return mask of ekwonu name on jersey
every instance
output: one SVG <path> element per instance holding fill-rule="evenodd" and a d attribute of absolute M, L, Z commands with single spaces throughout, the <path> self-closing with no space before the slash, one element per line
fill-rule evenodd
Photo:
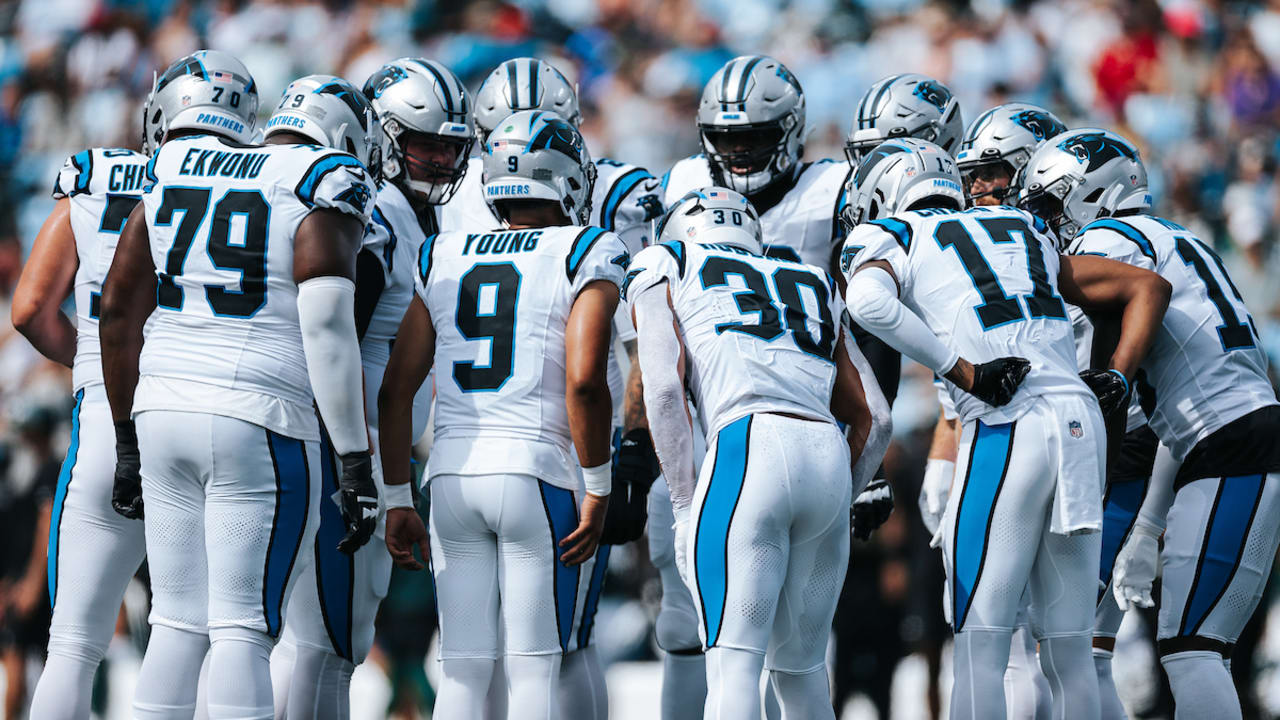
<path fill-rule="evenodd" d="M 76 316 L 76 351 L 72 372 L 74 390 L 102 383 L 101 356 L 98 328 L 102 283 L 111 264 L 121 231 L 141 195 L 144 186 L 147 157 L 131 150 L 98 148 L 85 150 L 68 158 L 57 176 L 52 194 L 55 199 L 69 198 L 70 220 L 74 236 L 78 263 L 73 290 Z"/>
<path fill-rule="evenodd" d="M 292 438 L 316 441 L 319 437 L 297 315 L 297 289 L 293 277 L 293 242 L 299 224 L 314 208 L 333 208 L 366 223 L 375 192 L 368 173 L 352 155 L 312 145 L 241 146 L 209 134 L 167 141 L 151 158 L 143 200 L 153 262 L 157 273 L 157 306 L 147 331 L 140 361 L 140 378 L 133 411 L 158 409 L 205 412 L 243 419 Z"/>
<path fill-rule="evenodd" d="M 818 267 L 775 258 L 758 256 L 732 246 L 671 241 L 647 248 L 636 257 L 624 283 L 624 296 L 630 303 L 640 292 L 666 282 L 674 315 L 679 324 L 687 354 L 688 385 L 708 437 L 735 420 L 754 413 L 787 412 L 835 421 L 829 408 L 836 374 L 835 351 L 845 307 L 832 276 Z"/>
<path fill-rule="evenodd" d="M 832 255 L 841 238 L 840 210 L 847 201 L 844 195 L 845 182 L 852 170 L 846 162 L 825 159 L 800 164 L 792 187 L 776 205 L 758 212 L 765 245 L 765 255 L 809 264 L 823 269 L 831 267 Z M 670 206 L 690 191 L 717 184 L 712 178 L 709 163 L 702 154 L 679 160 L 662 179 L 665 205 Z"/>
<path fill-rule="evenodd" d="M 933 209 L 912 211 L 859 225 L 849 234 L 841 253 L 842 272 L 849 273 L 870 260 L 887 261 L 897 278 L 903 303 L 917 314 L 944 343 L 975 364 L 1010 355 L 1030 360 L 1031 370 L 1010 403 L 998 409 L 944 381 L 962 423 L 978 418 L 989 424 L 1012 422 L 1023 414 L 1037 396 L 1055 393 L 1092 394 L 1079 378 L 1073 329 L 1056 283 L 1061 260 L 1043 222 L 1022 210 L 1002 207 L 976 207 L 963 211 Z"/>
<path fill-rule="evenodd" d="M 1277 401 L 1267 373 L 1268 362 L 1254 322 L 1220 258 L 1211 247 L 1180 225 L 1151 215 L 1099 219 L 1080 230 L 1067 250 L 1071 255 L 1098 254 L 1158 273 L 1172 286 L 1172 295 L 1161 326 L 1135 380 L 1135 393 L 1145 401 L 1151 428 L 1180 462 L 1199 441 L 1234 420 Z"/>
<path fill-rule="evenodd" d="M 605 281 L 619 288 L 630 258 L 620 238 L 597 227 L 559 226 L 533 229 L 478 232 L 446 232 L 427 239 L 420 252 L 415 289 L 431 315 L 436 334 L 434 365 L 436 376 L 435 434 L 427 477 L 443 474 L 529 474 L 566 489 L 577 489 L 579 478 L 569 454 L 570 434 L 565 402 L 566 362 L 565 332 L 571 307 L 580 292 L 593 281 Z"/>

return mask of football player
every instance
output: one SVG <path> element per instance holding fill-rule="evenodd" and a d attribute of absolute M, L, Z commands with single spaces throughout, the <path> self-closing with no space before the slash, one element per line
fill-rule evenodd
<path fill-rule="evenodd" d="M 116 430 L 116 469 L 112 504 L 124 516 L 142 518 L 145 500 L 147 552 L 153 592 L 152 631 L 133 704 L 136 718 L 191 717 L 202 659 L 209 652 L 207 693 L 209 717 L 272 718 L 269 654 L 282 627 L 301 552 L 314 538 L 319 513 L 321 453 L 315 403 L 341 460 L 340 500 L 347 531 L 338 547 L 351 554 L 367 541 L 377 525 L 378 505 L 363 407 L 353 299 L 355 261 L 374 190 L 369 174 L 354 156 L 312 145 L 278 144 L 251 147 L 236 142 L 253 130 L 258 101 L 256 87 L 244 66 L 229 54 L 207 51 L 177 61 L 157 81 L 146 105 L 146 142 L 155 148 L 146 170 L 147 186 L 122 233 L 103 291 L 101 324 L 104 378 Z"/>
<path fill-rule="evenodd" d="M 367 85 L 377 90 L 376 105 L 347 82 L 330 76 L 309 76 L 292 82 L 266 125 L 265 136 L 350 150 L 373 172 L 392 171 L 392 175 L 379 184 L 377 198 L 356 264 L 355 314 L 365 385 L 365 409 L 372 439 L 377 437 L 376 397 L 395 332 L 411 298 L 416 254 L 425 237 L 419 218 L 434 232 L 435 216 L 431 199 L 443 196 L 456 181 L 453 169 L 472 141 L 465 89 L 447 68 L 431 61 L 405 58 L 383 67 Z M 371 542 L 349 557 L 335 547 L 344 529 L 339 507 L 328 498 L 338 489 L 334 463 L 323 457 L 320 521 L 310 567 L 290 600 L 287 624 L 271 658 L 277 717 L 344 719 L 350 715 L 349 688 L 353 670 L 366 656 L 372 644 L 376 613 L 389 584 L 391 562 L 380 525 Z M 430 387 L 417 396 L 415 420 L 416 438 L 425 424 Z M 459 113 L 450 115 L 445 99 L 458 99 Z M 421 180 L 413 180 L 404 169 L 411 164 Z M 322 451 L 332 453 L 328 437 L 322 437 Z M 383 125 L 395 122 L 395 138 Z"/>
<path fill-rule="evenodd" d="M 611 545 L 633 541 L 642 535 L 647 517 L 647 493 L 657 473 L 657 461 L 646 427 L 623 423 L 624 376 L 611 343 L 609 369 L 610 394 L 614 401 L 615 455 L 614 485 L 602 543 L 592 566 L 585 573 L 579 599 L 584 629 L 561 667 L 562 707 L 567 717 L 603 720 L 607 715 L 604 670 L 592 642 L 594 618 L 603 585 Z M 482 147 L 489 135 L 512 113 L 525 110 L 552 111 L 576 128 L 582 121 L 576 89 L 552 64 L 526 56 L 506 61 L 493 70 L 478 89 L 475 104 L 475 130 Z M 650 223 L 663 213 L 659 183 L 647 170 L 606 158 L 595 158 L 596 180 L 592 188 L 588 224 L 618 234 L 632 256 L 649 243 Z M 482 158 L 471 159 L 470 170 L 454 198 L 442 208 L 442 220 L 445 230 L 495 229 L 502 226 L 482 193 Z M 633 326 L 620 308 L 613 327 L 628 354 L 632 384 L 637 380 Z"/>
<path fill-rule="evenodd" d="M 31 717 L 80 720 L 89 718 L 93 678 L 113 634 L 125 588 L 146 554 L 142 524 L 121 517 L 110 509 L 115 440 L 102 380 L 98 326 L 102 283 L 125 222 L 141 194 L 147 157 L 131 150 L 94 148 L 70 156 L 59 173 L 52 190 L 57 203 L 37 235 L 13 296 L 12 323 L 47 358 L 71 367 L 75 399 L 71 439 L 55 495 L 47 550 L 49 596 L 53 606 L 46 663 L 31 701 Z M 59 310 L 64 300 L 74 293 L 75 324 Z"/>
<path fill-rule="evenodd" d="M 759 680 L 766 665 L 784 717 L 833 718 L 825 665 L 827 638 L 848 562 L 851 502 L 871 478 L 888 443 L 865 447 L 873 427 L 861 379 L 850 360 L 842 320 L 844 310 L 834 278 L 820 267 L 764 256 L 760 223 L 749 200 L 730 189 L 710 187 L 691 192 L 672 206 L 659 228 L 661 244 L 642 251 L 628 273 L 624 294 L 636 320 L 647 416 L 670 492 L 675 519 L 675 557 L 678 568 L 698 604 L 699 636 L 707 659 L 706 717 L 760 718 Z M 705 425 L 709 458 L 695 480 L 694 433 L 684 399 L 688 386 Z"/>
<path fill-rule="evenodd" d="M 1109 307 L 1123 314 L 1120 337 L 1105 374 L 1117 383 L 1132 378 L 1154 335 L 1168 299 L 1168 285 L 1156 275 L 1095 257 L 1059 259 L 1045 225 L 1024 212 L 1004 207 L 965 209 L 960 173 L 950 155 L 935 144 L 909 139 L 887 141 L 863 158 L 847 214 L 853 229 L 842 252 L 849 278 L 848 307 L 857 322 L 944 378 L 963 427 L 957 465 L 963 467 L 944 516 L 941 533 L 949 584 L 948 610 L 955 632 L 956 657 L 951 712 L 959 718 L 1005 717 L 1003 681 L 1015 619 L 1024 589 L 1030 586 L 1033 628 L 1040 642 L 1041 663 L 1051 684 L 1055 717 L 1098 718 L 1098 688 L 1090 653 L 1100 541 L 1105 434 L 1097 397 L 1077 373 L 1073 335 L 1063 301 L 1090 308 Z M 957 285 L 956 276 L 963 272 L 970 286 Z"/>
<path fill-rule="evenodd" d="M 1157 560 L 1157 540 L 1163 528 L 1165 543 L 1160 560 L 1163 578 L 1157 639 L 1162 664 L 1170 680 L 1179 717 L 1241 717 L 1239 702 L 1227 666 L 1233 645 L 1264 592 L 1280 536 L 1280 448 L 1274 440 L 1280 430 L 1280 407 L 1268 378 L 1266 356 L 1259 343 L 1256 327 L 1221 260 L 1209 245 L 1178 224 L 1148 214 L 1151 202 L 1145 169 L 1136 149 L 1121 136 L 1089 127 L 1059 136 L 1039 149 L 1025 168 L 1020 204 L 1052 225 L 1072 259 L 1100 255 L 1159 273 L 1173 288 L 1171 304 L 1140 373 L 1132 377 L 1140 396 L 1154 394 L 1149 426 L 1181 464 L 1172 481 L 1173 492 L 1154 486 L 1169 474 L 1153 476 L 1151 493 L 1163 497 L 1169 512 L 1153 512 L 1137 521 L 1117 559 L 1112 584 L 1118 606 L 1152 606 L 1150 591 Z"/>
<path fill-rule="evenodd" d="M 510 689 L 509 705 L 532 719 L 561 717 L 558 689 L 561 658 L 580 642 L 584 629 L 577 596 L 599 540 L 611 486 L 609 433 L 612 407 L 606 376 L 612 321 L 628 253 L 617 235 L 586 225 L 594 169 L 578 131 L 553 112 L 522 111 L 507 118 L 489 137 L 484 150 L 484 193 L 507 227 L 486 232 L 446 232 L 427 240 L 420 253 L 415 298 L 403 320 L 379 396 L 380 444 L 391 495 L 409 480 L 409 411 L 412 397 L 432 366 L 439 366 L 434 441 L 427 472 L 431 501 L 431 559 L 440 618 L 442 679 L 434 714 L 445 719 L 483 717 L 486 694 L 501 648 Z M 420 568 L 411 551 L 416 543 L 426 550 L 427 536 L 415 511 L 397 507 L 388 515 L 387 542 L 396 563 Z M 569 461 L 570 440 L 577 451 L 578 463 Z"/>
<path fill-rule="evenodd" d="M 1016 175 L 1042 141 L 1067 129 L 1059 119 L 1047 110 L 1027 103 L 1008 103 L 991 109 L 981 115 L 969 126 L 959 144 L 956 160 L 966 194 L 974 205 L 993 206 L 1002 204 L 1014 191 L 1010 189 Z M 1009 666 L 1006 670 L 1006 708 L 1011 718 L 1047 717 L 1051 700 L 1049 688 L 1036 659 L 1036 646 L 1024 607 L 1020 609 L 1012 642 Z M 919 504 L 926 529 L 936 534 L 952 486 L 958 443 L 959 423 L 945 388 L 938 380 L 941 409 L 922 484 Z M 1070 306 L 1068 310 L 1074 320 L 1079 313 Z"/>

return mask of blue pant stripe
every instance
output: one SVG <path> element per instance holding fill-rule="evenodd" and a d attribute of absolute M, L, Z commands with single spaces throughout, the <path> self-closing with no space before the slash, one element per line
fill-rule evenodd
<path fill-rule="evenodd" d="M 954 631 L 959 632 L 963 627 L 980 579 L 987 549 L 990 523 L 1010 459 L 1015 423 L 989 425 L 977 420 L 964 487 L 957 513 L 953 551 L 953 571 L 952 582 Z"/>
<path fill-rule="evenodd" d="M 1132 528 L 1146 493 L 1147 480 L 1135 479 L 1109 482 L 1103 510 L 1102 549 L 1100 568 L 1100 580 L 1102 586 L 1099 591 L 1099 602 L 1107 591 L 1106 587 L 1110 582 L 1116 556 Z"/>
<path fill-rule="evenodd" d="M 48 590 L 51 604 L 56 603 L 56 597 L 60 525 L 67 495 L 78 455 L 80 428 L 80 414 L 85 391 L 81 389 L 75 393 L 75 405 L 73 410 L 70 443 L 58 477 L 52 511 L 47 549 L 47 574 Z"/>
<path fill-rule="evenodd" d="M 276 484 L 276 498 L 274 516 L 264 566 L 263 609 L 269 635 L 276 638 L 281 628 L 285 592 L 303 540 L 309 511 L 310 481 L 305 442 L 266 431 L 268 447 L 272 460 Z"/>
<path fill-rule="evenodd" d="M 345 526 L 339 506 L 329 498 L 338 491 L 338 475 L 334 451 L 327 433 L 323 433 L 321 441 L 321 476 L 322 486 L 320 508 L 320 522 L 314 546 L 317 590 L 322 616 L 335 653 L 351 661 L 352 609 L 354 585 L 354 555 L 346 555 L 336 548 L 345 534 Z"/>
<path fill-rule="evenodd" d="M 716 437 L 716 450 L 711 477 L 698 517 L 695 539 L 695 572 L 704 625 L 707 649 L 715 646 L 722 623 L 727 591 L 727 542 L 733 516 L 743 488 L 748 457 L 751 416 L 747 416 L 732 423 L 721 430 Z"/>
<path fill-rule="evenodd" d="M 539 488 L 552 536 L 552 552 L 554 567 L 553 589 L 559 641 L 563 652 L 568 651 L 576 602 L 580 571 L 579 567 L 566 565 L 559 559 L 564 550 L 558 544 L 576 529 L 578 523 L 577 508 L 572 491 L 551 485 L 539 480 Z"/>
<path fill-rule="evenodd" d="M 1256 509 L 1260 501 L 1265 475 L 1226 477 L 1220 481 L 1218 495 L 1210 515 L 1196 572 L 1183 613 L 1179 635 L 1194 635 L 1230 584 L 1242 555 Z"/>
<path fill-rule="evenodd" d="M 589 583 L 577 640 L 577 648 L 581 649 L 588 646 L 603 587 L 604 578 L 607 571 L 609 557 L 612 546 L 601 544 L 598 549 L 591 578 Z"/>

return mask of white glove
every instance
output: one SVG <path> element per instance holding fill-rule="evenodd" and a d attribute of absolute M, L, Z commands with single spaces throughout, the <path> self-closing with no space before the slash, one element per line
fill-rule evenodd
<path fill-rule="evenodd" d="M 955 473 L 955 463 L 949 460 L 936 459 L 928 459 L 918 502 L 923 523 L 930 534 L 936 534 L 945 511 Z"/>
<path fill-rule="evenodd" d="M 674 539 L 675 563 L 680 576 L 687 586 L 692 587 L 689 581 L 688 554 L 688 545 L 689 539 L 687 530 L 689 523 L 689 512 L 686 508 L 685 512 L 675 512 Z"/>
<path fill-rule="evenodd" d="M 1132 607 L 1150 608 L 1154 606 L 1151 591 L 1159 563 L 1158 539 L 1161 533 L 1160 529 L 1137 523 L 1118 553 L 1114 565 L 1112 576 L 1113 595 L 1121 611 L 1126 611 Z"/>

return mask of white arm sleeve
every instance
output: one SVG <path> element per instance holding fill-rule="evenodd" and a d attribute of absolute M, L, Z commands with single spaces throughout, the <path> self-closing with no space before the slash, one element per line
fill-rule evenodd
<path fill-rule="evenodd" d="M 895 349 L 929 368 L 939 375 L 944 375 L 952 369 L 960 357 L 958 353 L 944 344 L 921 319 L 900 301 L 894 278 L 881 267 L 869 267 L 852 274 L 845 297 L 849 311 L 858 324 L 879 337 Z"/>
<path fill-rule="evenodd" d="M 645 406 L 652 440 L 670 490 L 672 505 L 677 517 L 691 505 L 696 482 L 693 466 L 693 436 L 682 383 L 679 376 L 680 342 L 675 333 L 674 319 L 667 295 L 667 283 L 659 283 L 643 290 L 631 301 L 637 326 L 637 354 L 643 380 Z"/>
<path fill-rule="evenodd" d="M 341 455 L 369 449 L 364 405 L 362 368 L 354 314 L 355 287 L 352 281 L 342 277 L 325 276 L 307 280 L 299 284 L 297 302 L 302 341 L 315 401 L 335 449 Z"/>
<path fill-rule="evenodd" d="M 1162 531 L 1166 528 L 1168 512 L 1174 499 L 1173 485 L 1181 463 L 1176 460 L 1167 446 L 1161 443 L 1158 447 L 1147 492 L 1137 514 L 1137 523 Z"/>
<path fill-rule="evenodd" d="M 861 455 L 855 462 L 852 469 L 854 496 L 871 481 L 878 468 L 889 445 L 892 434 L 892 422 L 889 404 L 884 396 L 869 364 L 863 355 L 849 332 L 842 332 L 846 350 L 853 366 L 858 372 L 871 416 L 871 427 Z"/>

